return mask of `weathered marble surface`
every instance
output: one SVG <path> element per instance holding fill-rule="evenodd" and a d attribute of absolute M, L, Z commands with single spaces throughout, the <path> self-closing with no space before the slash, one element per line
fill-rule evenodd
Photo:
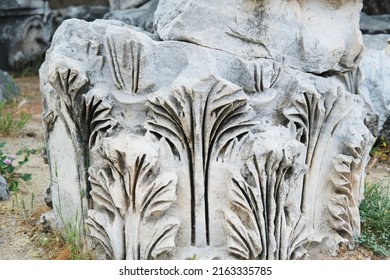
<path fill-rule="evenodd" d="M 296 68 L 305 72 L 320 73 L 328 71 L 343 71 L 351 69 L 355 65 L 356 59 L 362 50 L 361 37 L 359 29 L 359 12 L 362 7 L 361 1 L 319 1 L 315 0 L 303 2 L 298 0 L 288 1 L 277 0 L 253 1 L 229 0 L 216 0 L 211 2 L 207 0 L 161 0 L 155 15 L 156 31 L 163 40 L 174 40 L 190 42 L 207 47 L 218 49 L 250 59 L 259 58 L 268 58 L 281 63 L 285 66 Z"/>
<path fill-rule="evenodd" d="M 332 5 L 313 0 L 300 5 L 296 2 L 264 2 L 267 9 L 258 6 L 258 1 L 246 1 L 230 16 L 238 1 L 230 1 L 227 9 L 218 9 L 223 3 L 219 0 L 208 6 L 202 1 L 165 1 L 160 2 L 156 24 L 160 41 L 150 34 L 115 21 L 97 21 L 90 23 L 77 20 L 66 20 L 57 31 L 40 72 L 45 111 L 46 143 L 52 179 L 51 186 L 54 212 L 66 221 L 74 221 L 77 214 L 101 257 L 116 259 L 184 259 L 194 255 L 208 259 L 296 259 L 305 258 L 307 245 L 319 242 L 334 250 L 341 244 L 351 246 L 360 229 L 358 206 L 363 194 L 364 171 L 373 137 L 364 123 L 363 101 L 358 95 L 348 92 L 345 80 L 331 77 L 357 66 L 362 40 L 358 28 L 358 12 L 362 4 L 356 1 L 332 1 Z M 332 20 L 330 11 L 341 15 Z M 253 11 L 263 11 L 262 19 Z M 337 30 L 329 28 L 333 24 L 339 24 Z"/>

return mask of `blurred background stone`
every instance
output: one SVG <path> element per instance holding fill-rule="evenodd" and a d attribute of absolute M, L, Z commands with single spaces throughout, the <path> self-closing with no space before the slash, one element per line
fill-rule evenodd
<path fill-rule="evenodd" d="M 18 95 L 20 92 L 19 88 L 17 86 L 10 75 L 6 72 L 0 70 L 0 102 L 10 99 Z"/>
<path fill-rule="evenodd" d="M 384 14 L 389 14 L 390 12 L 390 1 L 386 0 L 364 0 L 363 12 L 367 14 L 373 15 Z"/>

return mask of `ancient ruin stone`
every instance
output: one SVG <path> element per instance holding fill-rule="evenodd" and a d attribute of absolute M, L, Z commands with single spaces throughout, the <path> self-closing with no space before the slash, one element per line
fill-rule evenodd
<path fill-rule="evenodd" d="M 363 11 L 368 14 L 372 15 L 389 14 L 390 14 L 390 3 L 389 1 L 379 0 L 364 0 L 363 3 L 364 3 L 363 7 Z"/>
<path fill-rule="evenodd" d="M 378 116 L 378 122 L 377 127 L 378 131 L 381 131 L 386 120 L 390 115 L 390 82 L 388 78 L 390 74 L 390 56 L 386 52 L 384 47 L 380 50 L 370 49 L 367 48 L 360 63 L 359 68 L 360 82 L 358 86 L 359 90 L 359 95 L 364 99 L 367 108 L 370 113 Z"/>
<path fill-rule="evenodd" d="M 363 34 L 390 34 L 390 15 L 386 15 L 370 16 L 363 14 L 361 15 L 360 24 L 360 28 Z"/>
<path fill-rule="evenodd" d="M 272 0 L 260 1 L 247 1 L 244 5 L 242 0 L 231 0 L 227 5 L 225 0 L 216 0 L 211 2 L 207 0 L 161 0 L 155 15 L 156 31 L 163 40 L 174 40 L 190 42 L 203 46 L 221 50 L 249 59 L 262 58 L 271 59 L 287 67 L 292 67 L 306 72 L 321 73 L 328 71 L 342 71 L 351 69 L 355 65 L 356 59 L 362 50 L 361 37 L 359 29 L 359 12 L 362 6 L 360 1 L 308 1 L 303 4 L 299 0 L 291 1 Z"/>
<path fill-rule="evenodd" d="M 50 10 L 47 5 L 47 2 L 42 0 L 35 0 L 31 1 L 25 0 L 11 0 L 7 1 L 1 1 L 0 6 L 0 68 L 4 70 L 12 69 L 21 70 L 23 66 L 32 61 L 45 52 L 50 44 L 50 40 L 55 28 L 54 19 L 50 14 Z"/>
<path fill-rule="evenodd" d="M 112 19 L 119 20 L 127 24 L 135 26 L 142 28 L 147 31 L 152 32 L 154 31 L 153 26 L 154 14 L 158 4 L 159 0 L 146 0 L 138 1 L 140 0 L 120 1 L 116 1 L 114 0 L 109 3 L 111 3 L 110 7 L 112 11 L 106 14 L 104 18 L 107 19 Z"/>
<path fill-rule="evenodd" d="M 386 34 L 371 35 L 365 34 L 363 38 L 365 48 L 356 70 L 352 71 L 336 76 L 345 86 L 345 89 L 360 96 L 363 100 L 365 104 L 364 109 L 366 116 L 365 122 L 373 135 L 377 136 L 386 134 L 384 126 L 386 121 L 390 115 L 389 99 L 390 97 L 390 84 L 387 78 L 390 74 L 390 47 L 388 43 L 390 36 Z M 388 139 L 390 143 L 390 138 L 386 138 Z"/>
<path fill-rule="evenodd" d="M 72 223 L 77 218 L 85 226 L 99 258 L 118 259 L 185 259 L 194 255 L 202 259 L 300 259 L 307 255 L 308 244 L 318 243 L 335 251 L 340 244 L 352 247 L 355 236 L 360 233 L 359 204 L 363 194 L 364 171 L 373 137 L 364 123 L 363 100 L 347 90 L 346 83 L 336 77 L 355 68 L 362 48 L 362 39 L 358 29 L 359 3 L 355 1 L 334 1 L 330 4 L 317 0 L 307 2 L 295 1 L 234 1 L 227 7 L 220 1 L 174 1 L 162 0 L 156 12 L 156 29 L 163 41 L 157 40 L 142 31 L 115 21 L 95 21 L 91 23 L 77 20 L 66 20 L 57 31 L 40 71 L 46 131 L 46 144 L 50 168 L 53 210 L 58 219 Z"/>

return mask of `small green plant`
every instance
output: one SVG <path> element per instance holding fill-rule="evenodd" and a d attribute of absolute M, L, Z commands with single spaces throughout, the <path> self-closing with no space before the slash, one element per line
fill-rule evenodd
<path fill-rule="evenodd" d="M 35 196 L 35 192 L 32 192 L 30 198 L 29 205 L 24 196 L 21 197 L 21 202 L 24 215 L 27 220 L 32 215 L 34 208 Z"/>
<path fill-rule="evenodd" d="M 20 168 L 28 162 L 31 155 L 36 153 L 36 149 L 27 149 L 29 148 L 20 149 L 16 154 L 16 156 L 10 155 L 5 153 L 3 149 L 7 142 L 0 142 L 0 176 L 4 177 L 8 185 L 8 190 L 12 192 L 17 192 L 19 188 L 19 183 L 22 181 L 26 182 L 31 180 L 31 174 L 23 173 L 18 172 Z M 22 157 L 22 159 L 15 164 L 16 157 Z"/>
<path fill-rule="evenodd" d="M 390 256 L 390 200 L 387 193 L 388 190 L 380 184 L 367 184 L 365 188 L 365 197 L 360 206 L 361 226 L 361 234 L 357 239 L 357 243 L 366 247 L 375 253 L 382 256 Z"/>
<path fill-rule="evenodd" d="M 10 136 L 15 134 L 19 132 L 30 118 L 30 115 L 22 111 L 21 112 L 17 111 L 16 111 L 12 113 L 8 111 L 5 110 L 6 105 L 7 101 L 3 101 L 1 102 L 0 103 L 0 136 Z"/>
<path fill-rule="evenodd" d="M 85 235 L 82 233 L 85 233 L 85 229 L 82 228 L 82 222 L 80 221 L 77 209 L 75 215 L 75 220 L 72 222 L 65 221 L 62 211 L 62 207 L 60 191 L 60 184 L 58 174 L 58 170 L 57 163 L 55 163 L 54 173 L 56 180 L 58 199 L 58 204 L 54 207 L 63 227 L 61 236 L 67 247 L 69 251 L 71 261 L 72 260 L 90 260 L 94 258 L 92 252 L 87 249 Z"/>
<path fill-rule="evenodd" d="M 57 213 L 59 216 L 64 229 L 62 235 L 63 240 L 68 248 L 71 261 L 72 260 L 89 260 L 93 259 L 93 255 L 90 251 L 85 248 L 87 248 L 85 239 L 80 230 L 80 225 L 78 215 L 76 211 L 75 222 L 73 223 L 64 221 L 61 211 L 58 207 L 56 207 Z"/>
<path fill-rule="evenodd" d="M 33 213 L 34 209 L 35 199 L 35 192 L 33 192 L 31 193 L 29 201 L 27 201 L 25 196 L 21 195 L 20 198 L 18 192 L 13 192 L 12 208 L 12 211 L 14 211 L 18 210 L 20 206 L 20 203 L 23 211 L 24 217 L 26 220 L 30 218 Z"/>

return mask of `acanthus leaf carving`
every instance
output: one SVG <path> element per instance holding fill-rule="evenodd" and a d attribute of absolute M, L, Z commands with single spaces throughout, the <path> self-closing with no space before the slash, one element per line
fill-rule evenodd
<path fill-rule="evenodd" d="M 173 219 L 173 223 L 162 220 L 158 222 L 155 226 L 158 229 L 152 237 L 149 243 L 146 248 L 146 252 L 145 259 L 155 259 L 159 256 L 164 253 L 170 253 L 174 251 L 175 245 L 175 238 L 179 229 L 179 224 L 180 224 L 179 220 Z"/>
<path fill-rule="evenodd" d="M 88 210 L 88 218 L 86 221 L 90 235 L 102 246 L 109 258 L 114 259 L 124 259 L 126 255 L 125 248 L 125 237 L 124 232 L 125 226 L 123 206 L 123 199 L 124 197 L 116 185 L 120 182 L 112 179 L 119 179 L 119 176 L 113 177 L 109 177 L 110 172 L 92 167 L 89 170 L 89 179 L 92 189 L 90 194 L 94 202 L 94 210 Z M 111 176 L 115 176 L 115 173 L 111 173 Z M 115 236 L 115 240 L 113 240 L 113 236 Z"/>
<path fill-rule="evenodd" d="M 216 159 L 221 152 L 225 149 L 231 141 L 248 133 L 257 123 L 253 119 L 255 113 L 249 105 L 248 98 L 241 88 L 217 77 L 211 76 L 201 82 L 208 83 L 206 87 L 197 85 L 190 87 L 182 86 L 168 90 L 162 90 L 149 98 L 147 106 L 151 109 L 152 119 L 146 123 L 145 128 L 160 138 L 164 138 L 171 144 L 172 152 L 180 159 L 185 157 L 189 164 L 188 168 L 190 184 L 191 200 L 191 222 L 192 226 L 191 243 L 195 245 L 195 237 L 196 227 L 195 223 L 196 195 L 196 189 L 204 189 L 204 199 L 205 203 L 204 210 L 206 228 L 204 229 L 206 236 L 206 243 L 210 244 L 209 228 L 208 181 L 211 161 Z M 196 163 L 197 159 L 202 159 L 202 163 Z M 195 177 L 203 179 L 194 181 Z"/>
<path fill-rule="evenodd" d="M 88 143 L 88 149 L 92 149 L 95 144 L 111 130 L 116 126 L 118 122 L 111 115 L 112 106 L 107 102 L 102 99 L 95 92 L 98 90 L 93 90 L 90 95 L 84 95 L 82 111 L 79 119 L 85 123 L 78 125 L 82 128 L 80 130 L 83 136 L 85 142 Z"/>
<path fill-rule="evenodd" d="M 258 63 L 254 63 L 253 68 L 254 68 L 254 72 L 253 76 L 254 80 L 254 88 L 255 92 L 263 92 L 272 88 L 277 81 L 280 75 L 281 69 L 281 67 L 275 63 L 276 62 L 271 63 L 267 61 L 266 62 Z"/>
<path fill-rule="evenodd" d="M 364 151 L 364 147 L 370 140 L 370 135 L 366 128 L 362 126 L 350 127 L 346 130 L 351 134 L 356 135 L 353 139 L 346 139 L 344 152 L 348 154 L 339 154 L 334 157 L 332 164 L 333 173 L 331 178 L 332 192 L 328 205 L 328 210 L 332 217 L 331 222 L 332 228 L 338 233 L 341 238 L 341 242 L 347 244 L 350 248 L 354 246 L 354 237 L 360 233 L 360 223 L 358 205 L 363 192 L 363 181 L 360 175 L 364 168 L 368 160 L 368 151 Z"/>
<path fill-rule="evenodd" d="M 141 54 L 143 49 L 143 45 L 135 40 L 130 39 L 123 42 L 122 40 L 118 41 L 113 39 L 117 33 L 113 32 L 106 35 L 104 44 L 105 46 L 107 59 L 111 72 L 114 84 L 118 89 L 126 92 L 135 93 L 135 94 L 139 92 L 140 73 L 142 64 L 145 56 Z"/>
<path fill-rule="evenodd" d="M 305 220 L 299 209 L 299 202 L 295 204 L 291 202 L 290 196 L 294 196 L 299 189 L 297 184 L 298 178 L 302 176 L 305 169 L 300 160 L 303 149 L 302 145 L 294 140 L 288 140 L 284 143 L 280 143 L 281 150 L 277 150 L 276 145 L 264 139 L 272 139 L 279 142 L 280 136 L 267 137 L 262 135 L 254 135 L 260 139 L 254 141 L 250 149 L 255 153 L 245 160 L 241 170 L 232 170 L 232 179 L 229 191 L 229 207 L 225 212 L 229 234 L 228 243 L 228 249 L 232 254 L 245 259 L 282 259 L 301 258 L 306 253 L 302 245 L 308 240 L 304 230 Z"/>
<path fill-rule="evenodd" d="M 72 149 L 78 154 L 76 161 L 78 188 L 80 193 L 87 192 L 86 198 L 88 198 L 90 189 L 86 170 L 88 169 L 89 149 L 88 144 L 90 137 L 88 128 L 90 124 L 86 121 L 94 121 L 91 119 L 86 119 L 81 117 L 83 111 L 87 105 L 85 101 L 86 95 L 90 94 L 93 95 L 94 90 L 90 85 L 91 73 L 89 67 L 102 69 L 104 60 L 100 53 L 101 46 L 97 39 L 93 38 L 88 43 L 80 45 L 80 42 L 67 42 L 54 48 L 52 55 L 49 59 L 51 62 L 47 67 L 50 74 L 47 79 L 48 82 L 54 90 L 58 97 L 56 101 L 58 116 L 62 121 L 65 126 L 66 133 L 72 141 Z M 81 210 L 86 212 L 88 208 L 87 199 L 81 198 Z M 100 128 L 100 135 L 104 134 Z M 83 220 L 86 215 L 82 215 Z M 108 112 L 112 108 L 108 108 Z"/>
<path fill-rule="evenodd" d="M 129 134 L 124 135 L 111 140 L 103 139 L 98 150 L 107 163 L 107 167 L 90 167 L 90 180 L 92 184 L 92 197 L 95 204 L 94 208 L 99 210 L 90 210 L 88 224 L 93 228 L 93 232 L 106 232 L 92 235 L 97 239 L 104 238 L 98 242 L 104 244 L 108 256 L 114 251 L 112 258 L 119 259 L 141 259 L 154 258 L 161 253 L 173 251 L 174 242 L 180 221 L 168 212 L 176 200 L 176 193 L 177 175 L 171 171 L 165 171 L 163 174 L 159 173 L 158 150 L 152 141 L 145 145 L 145 141 L 142 137 Z M 162 225 L 158 224 L 157 218 L 164 219 L 166 223 Z M 103 215 L 104 219 L 96 219 L 98 214 Z M 119 250 L 108 250 L 111 248 L 122 248 Z M 112 246 L 106 246 L 107 242 Z"/>
<path fill-rule="evenodd" d="M 79 104 L 80 96 L 84 93 L 89 90 L 90 74 L 90 69 L 102 69 L 104 62 L 104 58 L 100 55 L 101 47 L 100 43 L 96 40 L 94 40 L 80 46 L 76 45 L 57 46 L 59 52 L 63 53 L 62 49 L 67 49 L 66 54 L 57 54 L 55 57 L 55 62 L 49 64 L 49 74 L 48 81 L 52 87 L 56 90 L 68 110 L 74 109 L 75 104 Z M 73 52 L 71 51 L 75 49 L 79 49 L 77 51 Z M 78 54 L 77 56 L 74 56 L 74 52 Z M 80 51 L 81 48 L 84 51 Z"/>
<path fill-rule="evenodd" d="M 292 96 L 291 105 L 284 110 L 284 115 L 289 121 L 288 125 L 295 135 L 297 140 L 306 146 L 305 163 L 310 167 L 304 178 L 302 192 L 302 203 L 301 208 L 307 219 L 308 227 L 312 235 L 316 232 L 329 213 L 331 218 L 330 223 L 339 236 L 336 242 L 353 242 L 353 238 L 356 227 L 355 219 L 359 217 L 358 210 L 357 198 L 362 184 L 359 174 L 363 171 L 368 154 L 361 154 L 364 146 L 372 142 L 372 137 L 362 122 L 362 105 L 360 99 L 344 91 L 337 84 L 327 88 L 319 87 L 324 92 L 319 92 L 314 85 L 308 86 L 304 85 L 297 89 Z M 331 181 L 334 188 L 330 189 L 328 178 L 331 173 Z M 354 134 L 354 139 L 360 143 L 348 143 Z M 349 178 L 356 176 L 360 178 Z M 328 198 L 329 203 L 325 202 Z"/>

